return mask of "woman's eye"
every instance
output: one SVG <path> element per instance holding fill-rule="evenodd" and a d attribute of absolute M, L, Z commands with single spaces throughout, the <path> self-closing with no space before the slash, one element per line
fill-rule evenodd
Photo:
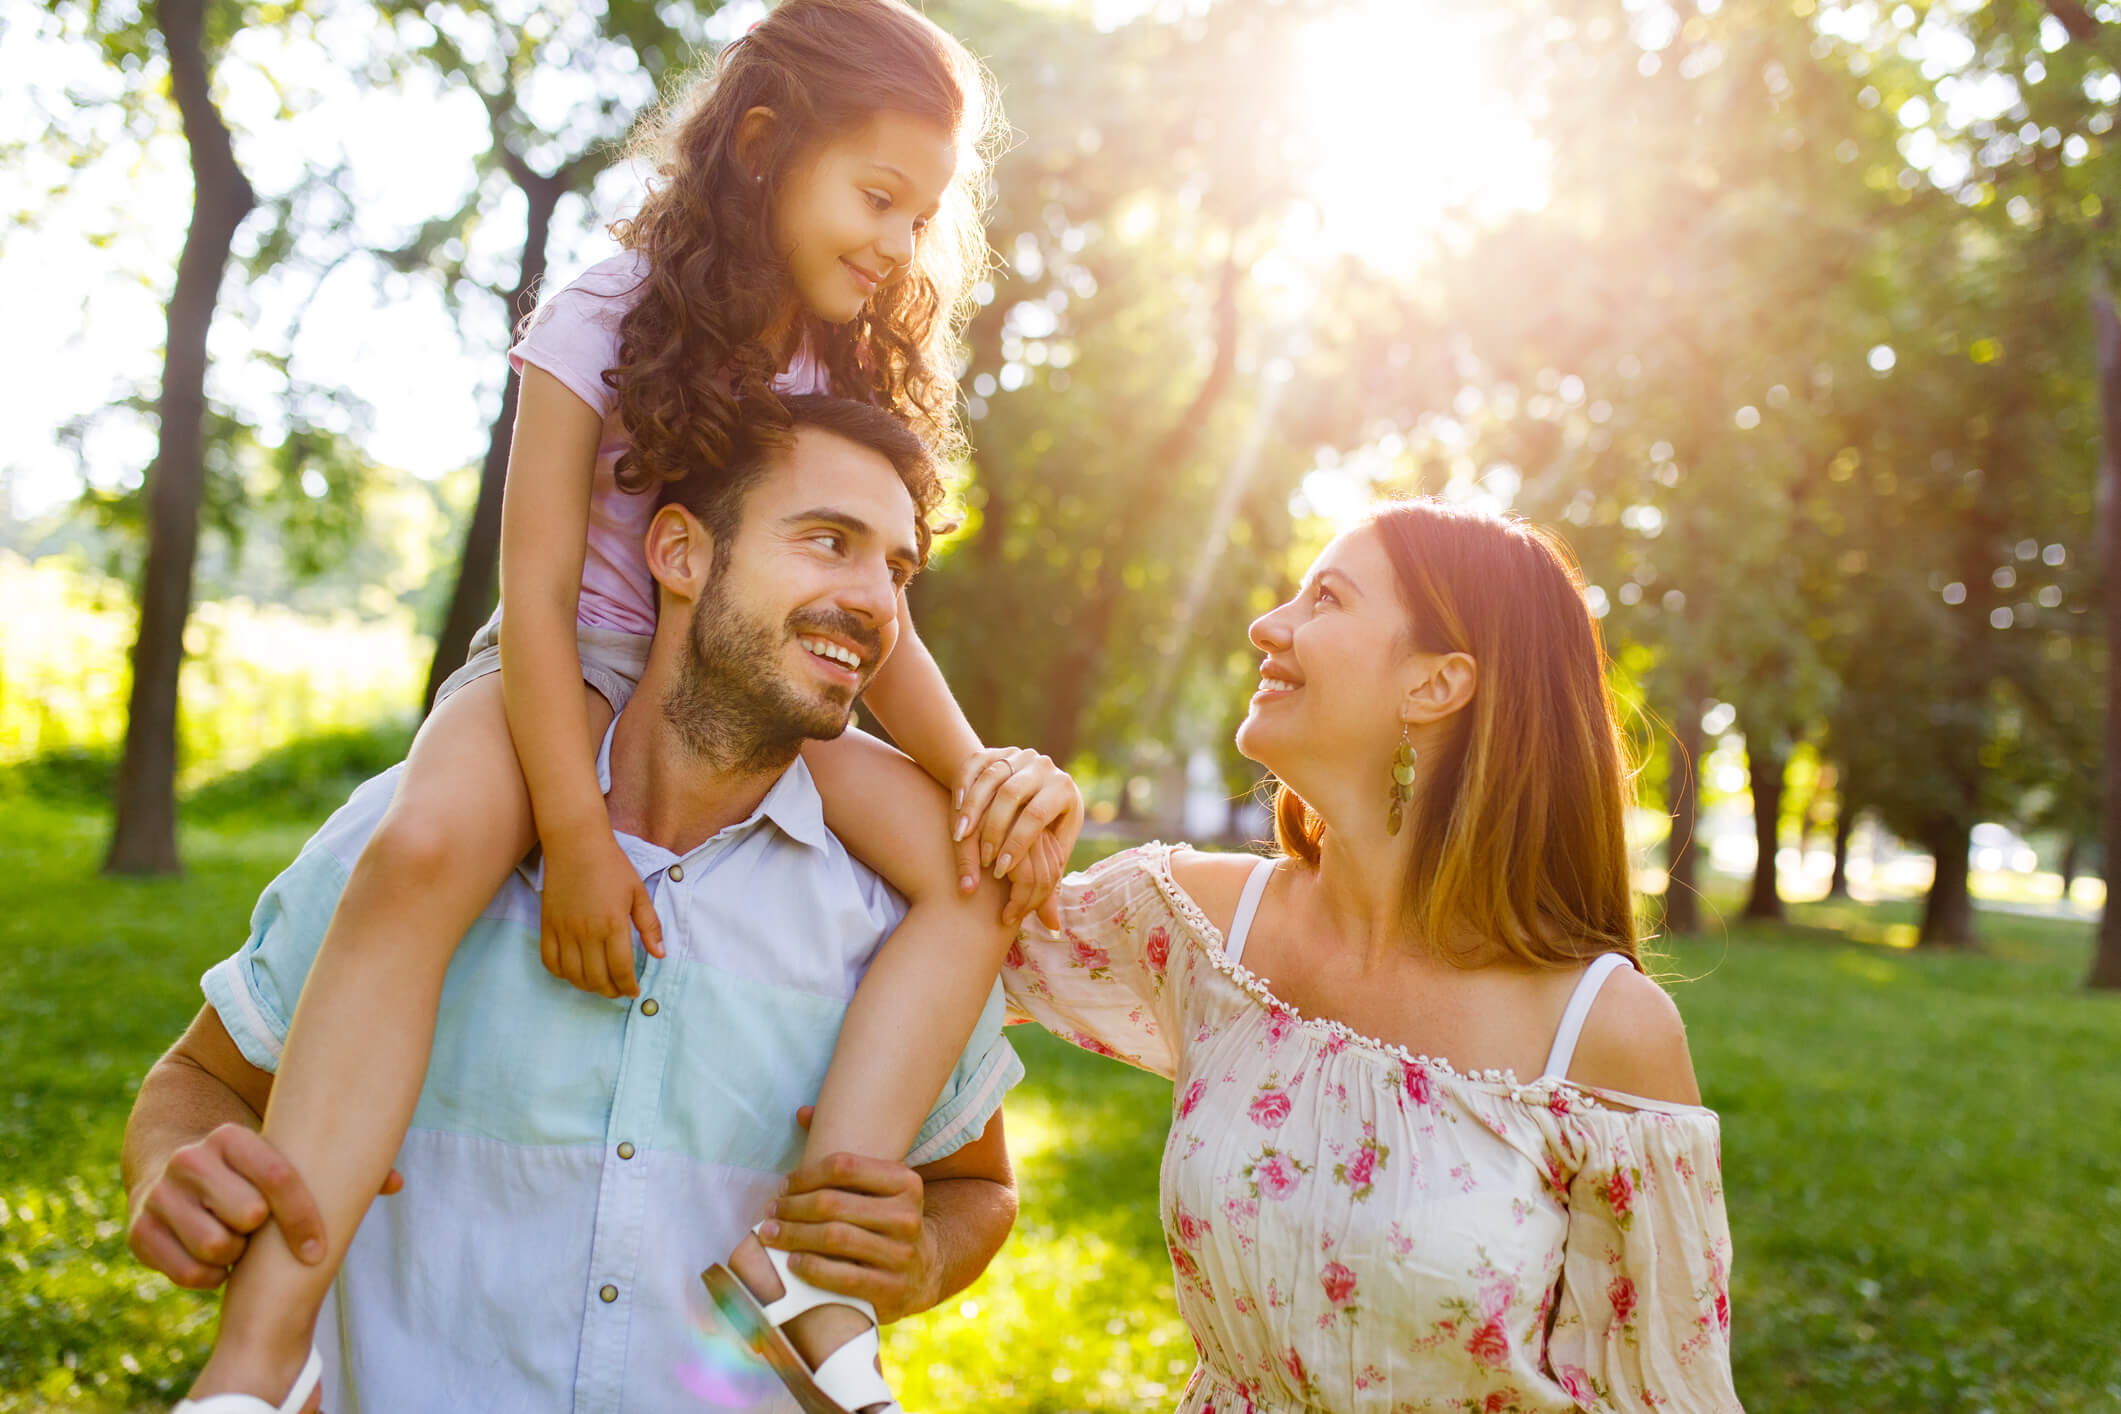
<path fill-rule="evenodd" d="M 881 212 L 889 210 L 892 203 L 889 194 L 874 190 L 865 190 L 864 194 L 874 210 Z"/>
<path fill-rule="evenodd" d="M 1314 603 L 1321 603 L 1330 602 L 1337 605 L 1340 601 L 1329 589 L 1320 584 L 1314 592 Z"/>

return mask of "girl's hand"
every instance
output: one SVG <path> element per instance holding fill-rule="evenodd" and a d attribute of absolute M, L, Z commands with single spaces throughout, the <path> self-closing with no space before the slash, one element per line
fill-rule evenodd
<path fill-rule="evenodd" d="M 1082 826 L 1083 799 L 1071 778 L 1047 756 L 1025 748 L 987 748 L 969 758 L 960 772 L 955 801 L 960 888 L 969 893 L 976 885 L 976 873 L 991 868 L 996 879 L 1009 878 L 1013 884 L 1001 919 L 1012 928 L 1035 908 L 1053 924 L 1049 902 Z"/>
<path fill-rule="evenodd" d="M 638 995 L 631 935 L 637 927 L 649 954 L 663 957 L 660 924 L 645 886 L 609 830 L 598 830 L 546 851 L 541 923 L 541 958 L 548 971 L 578 988 L 609 998 Z"/>

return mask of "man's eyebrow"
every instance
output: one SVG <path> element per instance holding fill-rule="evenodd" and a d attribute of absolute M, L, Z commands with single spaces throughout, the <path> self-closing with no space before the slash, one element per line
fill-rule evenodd
<path fill-rule="evenodd" d="M 870 524 L 851 512 L 831 507 L 814 507 L 784 517 L 782 524 L 787 527 L 803 523 L 820 523 L 834 525 L 857 535 L 868 535 L 873 533 L 873 528 Z"/>
<path fill-rule="evenodd" d="M 869 523 L 851 512 L 831 507 L 815 507 L 783 517 L 782 525 L 788 527 L 804 524 L 822 524 L 835 526 L 855 536 L 874 536 L 875 530 Z M 918 572 L 922 562 L 919 553 L 911 543 L 903 542 L 885 551 L 886 561 L 905 566 L 909 575 Z"/>

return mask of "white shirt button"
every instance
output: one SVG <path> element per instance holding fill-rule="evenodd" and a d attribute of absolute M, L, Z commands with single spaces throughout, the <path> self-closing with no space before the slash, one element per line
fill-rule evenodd
<path fill-rule="evenodd" d="M 669 879 L 673 882 L 681 882 L 684 876 L 684 869 L 682 863 L 674 863 L 669 868 L 667 872 Z"/>
<path fill-rule="evenodd" d="M 635 1146 L 630 1142 L 623 1142 L 618 1145 L 616 1150 L 618 1157 L 624 1160 L 630 1160 L 636 1153 Z"/>
<path fill-rule="evenodd" d="M 643 1016 L 653 1016 L 659 1011 L 659 1005 L 653 997 L 642 1000 L 639 1009 Z"/>
<path fill-rule="evenodd" d="M 619 1294 L 617 1286 L 610 1284 L 603 1285 L 598 1293 L 601 1300 L 608 1304 L 616 1301 Z"/>

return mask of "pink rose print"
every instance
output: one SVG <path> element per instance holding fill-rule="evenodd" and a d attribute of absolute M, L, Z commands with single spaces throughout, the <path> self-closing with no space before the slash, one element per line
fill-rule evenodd
<path fill-rule="evenodd" d="M 1403 1084 L 1407 1095 L 1416 1105 L 1426 1107 L 1433 1103 L 1433 1087 L 1431 1074 L 1427 1066 L 1415 1062 L 1403 1062 Z"/>
<path fill-rule="evenodd" d="M 1634 1310 L 1637 1299 L 1636 1287 L 1631 1278 L 1624 1276 L 1614 1278 L 1608 1289 L 1607 1294 L 1613 1310 L 1615 1323 L 1625 1325 Z"/>
<path fill-rule="evenodd" d="M 1287 1093 L 1277 1090 L 1268 1090 L 1259 1095 L 1251 1104 L 1248 1111 L 1249 1116 L 1256 1124 L 1269 1129 L 1277 1128 L 1290 1117 L 1293 1107 Z"/>
<path fill-rule="evenodd" d="M 1177 1234 L 1181 1243 L 1189 1249 L 1197 1247 L 1201 1238 L 1209 1229 L 1209 1225 L 1193 1214 L 1181 1208 L 1177 1212 Z"/>
<path fill-rule="evenodd" d="M 1295 1015 L 1284 1008 L 1276 1007 L 1269 1012 L 1268 1033 L 1271 1041 L 1278 1044 L 1296 1027 Z"/>
<path fill-rule="evenodd" d="M 1167 929 L 1160 926 L 1153 929 L 1146 940 L 1145 953 L 1150 964 L 1156 971 L 1161 972 L 1165 969 L 1168 960 L 1170 939 Z"/>
<path fill-rule="evenodd" d="M 1205 1083 L 1196 1079 L 1189 1086 L 1180 1102 L 1178 1113 L 1181 1118 L 1189 1117 L 1205 1094 Z"/>
<path fill-rule="evenodd" d="M 1376 1164 L 1376 1150 L 1366 1147 L 1359 1152 L 1356 1158 L 1348 1167 L 1348 1180 L 1351 1186 L 1360 1187 L 1369 1185 L 1373 1180 Z"/>
<path fill-rule="evenodd" d="M 1491 1366 L 1500 1366 L 1506 1363 L 1509 1355 L 1509 1339 L 1500 1322 L 1491 1318 L 1478 1328 L 1469 1339 L 1465 1348 L 1476 1360 Z"/>
<path fill-rule="evenodd" d="M 1005 966 L 1011 969 L 1021 969 L 1026 966 L 1027 958 L 1025 951 L 1020 942 L 1013 942 L 1010 947 L 1005 957 Z"/>
<path fill-rule="evenodd" d="M 1269 1197 L 1279 1200 L 1286 1199 L 1297 1185 L 1297 1175 L 1284 1155 L 1275 1152 L 1255 1167 L 1254 1178 L 1263 1192 Z"/>
<path fill-rule="evenodd" d="M 1357 1283 L 1356 1273 L 1342 1263 L 1336 1261 L 1327 1264 L 1321 1271 L 1320 1280 L 1327 1299 L 1336 1306 L 1345 1306 L 1353 1296 Z"/>
<path fill-rule="evenodd" d="M 1730 1328 L 1730 1313 L 1728 1293 L 1720 1288 L 1716 1293 L 1714 1304 L 1714 1311 L 1717 1324 L 1720 1330 L 1728 1332 Z"/>
<path fill-rule="evenodd" d="M 1571 1112 L 1569 1098 L 1566 1092 L 1557 1087 L 1552 1093 L 1548 1102 L 1548 1109 L 1557 1116 L 1566 1116 Z"/>
<path fill-rule="evenodd" d="M 1634 1194 L 1633 1180 L 1627 1170 L 1617 1168 L 1605 1186 L 1604 1197 L 1617 1218 L 1625 1218 L 1629 1215 Z"/>
<path fill-rule="evenodd" d="M 1109 952 L 1080 939 L 1071 939 L 1071 959 L 1074 965 L 1094 970 L 1108 967 L 1110 963 Z"/>
<path fill-rule="evenodd" d="M 1564 1364 L 1557 1370 L 1557 1378 L 1565 1393 L 1580 1406 L 1586 1409 L 1595 1407 L 1596 1397 L 1587 1372 L 1580 1367 Z"/>
<path fill-rule="evenodd" d="M 1515 1392 L 1499 1390 L 1490 1393 L 1481 1407 L 1484 1414 L 1501 1414 L 1508 1409 L 1515 1396 Z"/>
<path fill-rule="evenodd" d="M 1093 1053 L 1111 1058 L 1121 1059 L 1119 1053 L 1097 1038 L 1078 1031 L 1071 1034 L 1069 1039 L 1080 1048 Z"/>
<path fill-rule="evenodd" d="M 1308 1377 L 1304 1363 L 1299 1353 L 1292 1346 L 1283 1354 L 1282 1363 L 1290 1375 L 1300 1386 L 1308 1384 Z"/>

